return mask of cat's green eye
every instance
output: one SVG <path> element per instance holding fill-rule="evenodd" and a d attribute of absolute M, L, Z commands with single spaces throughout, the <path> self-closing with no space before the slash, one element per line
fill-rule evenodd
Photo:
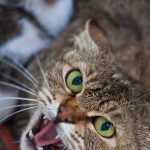
<path fill-rule="evenodd" d="M 67 86 L 72 92 L 76 93 L 80 93 L 82 91 L 83 85 L 83 81 L 81 72 L 78 70 L 73 70 L 69 72 L 66 77 L 66 82 Z"/>
<path fill-rule="evenodd" d="M 109 138 L 113 137 L 115 134 L 115 129 L 113 124 L 105 118 L 100 116 L 101 117 L 95 117 L 93 121 L 94 127 L 98 134 L 102 136 L 102 137 Z"/>

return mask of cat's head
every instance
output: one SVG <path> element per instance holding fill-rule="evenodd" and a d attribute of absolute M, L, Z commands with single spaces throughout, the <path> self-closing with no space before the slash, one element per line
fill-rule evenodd
<path fill-rule="evenodd" d="M 32 117 L 28 126 L 22 137 L 21 149 L 31 149 L 43 147 L 43 149 L 59 149 L 82 150 L 110 150 L 115 149 L 128 150 L 141 149 L 144 147 L 148 149 L 150 145 L 148 143 L 150 138 L 148 134 L 148 129 L 144 123 L 144 113 L 142 117 L 142 106 L 140 107 L 135 101 L 134 97 L 138 95 L 132 87 L 130 83 L 125 77 L 121 71 L 117 66 L 111 53 L 107 48 L 103 48 L 102 45 L 108 44 L 107 38 L 102 32 L 92 21 L 88 21 L 84 31 L 79 35 L 75 37 L 74 43 L 74 47 L 68 49 L 61 59 L 55 63 L 55 66 L 46 72 L 46 83 L 44 80 L 38 94 L 39 104 L 39 108 Z"/>

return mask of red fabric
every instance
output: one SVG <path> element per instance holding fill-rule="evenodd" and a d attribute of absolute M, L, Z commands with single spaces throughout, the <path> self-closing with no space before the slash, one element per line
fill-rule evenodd
<path fill-rule="evenodd" d="M 18 150 L 17 145 L 12 142 L 14 141 L 9 132 L 8 128 L 3 125 L 0 124 L 0 138 L 3 142 L 4 143 L 7 150 Z"/>

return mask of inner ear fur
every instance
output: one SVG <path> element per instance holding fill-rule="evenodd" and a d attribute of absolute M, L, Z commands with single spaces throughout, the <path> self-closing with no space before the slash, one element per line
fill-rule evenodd
<path fill-rule="evenodd" d="M 107 34 L 105 32 L 100 26 L 97 22 L 97 21 L 93 19 L 89 19 L 86 23 L 85 30 L 87 31 L 91 38 L 97 45 L 102 46 L 108 46 L 109 44 L 109 40 Z"/>

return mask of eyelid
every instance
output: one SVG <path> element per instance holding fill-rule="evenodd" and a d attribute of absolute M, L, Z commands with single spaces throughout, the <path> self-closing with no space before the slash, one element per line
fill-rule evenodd
<path fill-rule="evenodd" d="M 102 116 L 108 119 L 109 120 L 111 120 L 109 116 L 107 114 L 99 112 L 100 111 L 91 111 L 87 113 L 87 116 L 90 118 L 95 117 L 99 116 L 97 117 Z"/>
<path fill-rule="evenodd" d="M 101 113 L 97 111 L 92 111 L 87 113 L 87 118 L 90 118 L 90 121 L 92 121 L 92 118 L 99 117 L 103 117 L 110 121 L 111 122 L 113 122 L 110 116 L 104 113 Z"/>
<path fill-rule="evenodd" d="M 99 117 L 103 117 L 101 116 L 92 116 L 94 117 L 90 117 L 90 119 L 92 123 L 96 121 L 95 120 Z"/>

